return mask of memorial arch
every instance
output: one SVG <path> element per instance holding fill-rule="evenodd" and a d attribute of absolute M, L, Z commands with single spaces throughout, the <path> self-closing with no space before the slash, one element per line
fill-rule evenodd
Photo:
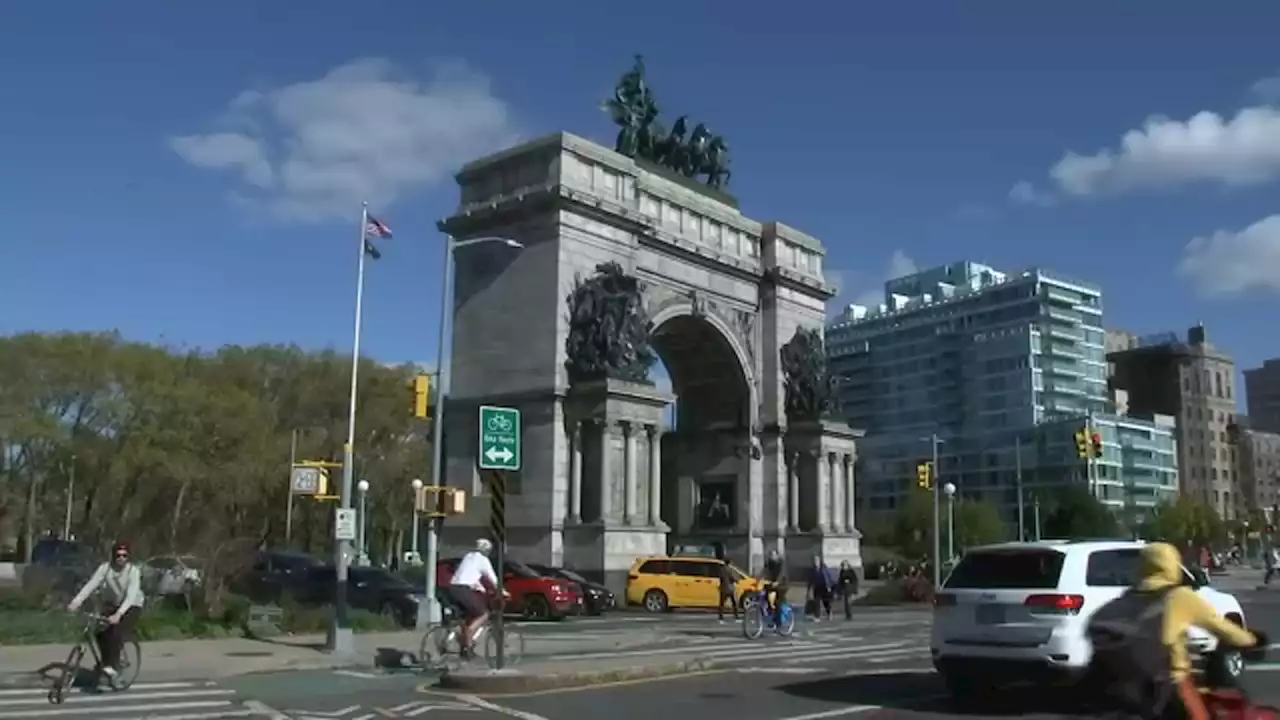
<path fill-rule="evenodd" d="M 567 133 L 557 133 L 470 163 L 457 176 L 462 202 L 439 228 L 456 239 L 499 235 L 522 243 L 522 251 L 485 243 L 460 251 L 456 260 L 452 379 L 446 414 L 446 481 L 477 494 L 464 516 L 450 519 L 443 533 L 444 552 L 459 552 L 487 527 L 487 503 L 475 468 L 477 407 L 483 403 L 519 407 L 523 417 L 524 467 L 507 501 L 509 554 L 516 559 L 569 566 L 621 589 L 627 570 L 638 556 L 667 553 L 674 544 L 722 542 L 732 560 L 754 570 L 768 549 L 779 548 L 796 564 L 819 552 L 831 562 L 861 560 L 854 520 L 853 462 L 858 433 L 839 422 L 789 420 L 783 347 L 794 338 L 823 327 L 826 301 L 834 294 L 822 276 L 823 247 L 817 240 L 779 222 L 757 222 L 743 215 L 731 197 Z M 673 393 L 656 388 L 644 370 L 659 356 L 671 375 Z M 678 398 L 674 428 L 666 425 L 666 408 Z M 573 307 L 585 294 L 596 304 Z"/>

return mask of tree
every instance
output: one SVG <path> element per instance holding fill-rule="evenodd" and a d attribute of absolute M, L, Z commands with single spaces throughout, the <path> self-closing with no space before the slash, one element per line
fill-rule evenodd
<path fill-rule="evenodd" d="M 931 491 L 913 487 L 893 517 L 893 544 L 908 558 L 931 557 L 933 550 L 933 533 L 934 499 Z M 1008 530 L 994 505 L 983 500 L 958 498 L 954 502 L 954 526 L 955 536 L 954 549 L 959 552 L 968 547 L 1000 541 L 1008 537 Z M 947 545 L 947 500 L 941 500 L 939 507 L 939 522 L 941 549 L 945 554 Z"/>
<path fill-rule="evenodd" d="M 1041 502 L 1043 516 L 1042 523 L 1042 536 L 1048 538 L 1115 538 L 1121 535 L 1122 531 L 1116 516 L 1084 487 L 1077 485 L 1068 485 L 1052 489 Z"/>
<path fill-rule="evenodd" d="M 1161 540 L 1175 545 L 1181 549 L 1214 543 L 1225 538 L 1226 527 L 1212 507 L 1186 496 L 1178 496 L 1175 500 L 1155 508 L 1144 527 L 1144 535 L 1150 540 Z"/>

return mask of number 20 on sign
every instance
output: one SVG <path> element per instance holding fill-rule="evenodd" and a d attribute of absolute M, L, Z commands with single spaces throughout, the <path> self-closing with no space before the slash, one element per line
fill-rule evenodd
<path fill-rule="evenodd" d="M 480 406 L 478 432 L 479 436 L 478 449 L 478 467 L 483 470 L 520 470 L 522 462 L 521 441 L 521 420 L 520 411 L 514 408 L 491 406 Z"/>

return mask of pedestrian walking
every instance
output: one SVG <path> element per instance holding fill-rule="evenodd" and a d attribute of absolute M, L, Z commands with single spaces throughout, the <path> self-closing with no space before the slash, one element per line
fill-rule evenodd
<path fill-rule="evenodd" d="M 739 617 L 739 609 L 736 594 L 736 579 L 728 561 L 722 560 L 719 567 L 719 601 L 717 607 L 718 619 L 723 624 L 725 617 L 724 609 L 726 602 L 730 605 L 735 622 Z"/>
<path fill-rule="evenodd" d="M 830 619 L 831 614 L 832 596 L 834 591 L 832 575 L 820 556 L 814 556 L 808 583 L 809 597 L 815 619 L 825 618 Z"/>
<path fill-rule="evenodd" d="M 1269 548 L 1265 548 L 1263 552 L 1265 572 L 1263 580 L 1264 584 L 1269 584 L 1276 572 L 1278 561 L 1280 561 L 1280 551 L 1273 547 Z"/>
<path fill-rule="evenodd" d="M 847 621 L 852 619 L 852 603 L 859 591 L 859 581 L 858 574 L 849 561 L 845 560 L 841 564 L 838 579 L 838 584 L 842 599 L 844 612 Z"/>

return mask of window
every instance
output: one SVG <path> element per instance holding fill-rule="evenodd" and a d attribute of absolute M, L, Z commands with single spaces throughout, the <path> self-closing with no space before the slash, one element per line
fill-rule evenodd
<path fill-rule="evenodd" d="M 665 575 L 671 572 L 669 560 L 651 560 L 644 563 L 639 570 L 640 573 L 647 574 L 660 574 Z"/>
<path fill-rule="evenodd" d="M 709 564 L 690 561 L 680 561 L 670 561 L 671 572 L 674 574 L 689 577 L 706 577 L 703 568 Z"/>
<path fill-rule="evenodd" d="M 1065 556 L 1057 550 L 996 550 L 967 553 L 944 584 L 946 588 L 971 589 L 1053 589 L 1057 586 Z"/>
<path fill-rule="evenodd" d="M 1139 576 L 1140 551 L 1136 549 L 1120 549 L 1094 552 L 1090 554 L 1086 571 L 1086 584 L 1093 587 L 1127 587 L 1133 584 Z"/>

